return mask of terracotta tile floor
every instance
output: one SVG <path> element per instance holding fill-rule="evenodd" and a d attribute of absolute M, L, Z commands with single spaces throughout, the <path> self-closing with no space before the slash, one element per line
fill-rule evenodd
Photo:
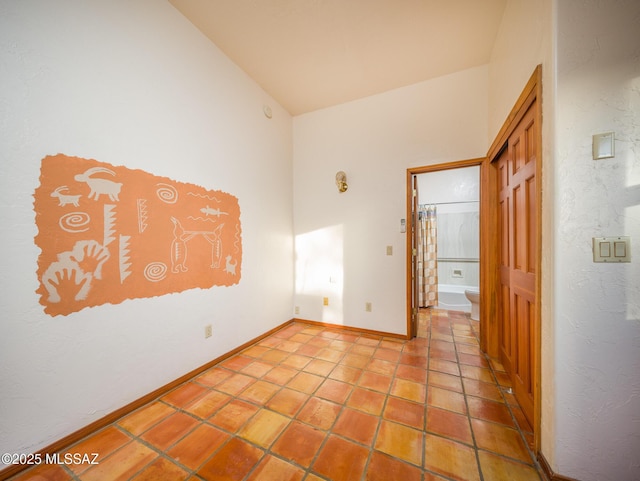
<path fill-rule="evenodd" d="M 510 384 L 500 364 L 485 358 L 479 350 L 476 335 L 477 324 L 462 312 L 425 310 L 420 314 L 419 337 L 408 342 L 295 323 L 290 325 L 66 450 L 70 453 L 99 453 L 99 465 L 43 465 L 18 475 L 14 480 L 239 480 L 314 480 L 427 481 L 439 480 L 516 481 L 542 480 L 529 448 L 533 436 L 516 401 L 507 390 Z"/>

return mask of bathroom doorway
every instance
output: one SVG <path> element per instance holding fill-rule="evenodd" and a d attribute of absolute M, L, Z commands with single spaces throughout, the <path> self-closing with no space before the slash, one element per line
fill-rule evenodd
<path fill-rule="evenodd" d="M 471 314 L 472 306 L 464 292 L 479 289 L 480 257 L 479 253 L 480 191 L 480 166 L 484 159 L 466 160 L 411 169 L 407 171 L 407 209 L 408 215 L 407 246 L 407 332 L 409 337 L 420 336 L 421 310 L 434 309 Z M 480 306 L 474 306 L 476 312 Z"/>

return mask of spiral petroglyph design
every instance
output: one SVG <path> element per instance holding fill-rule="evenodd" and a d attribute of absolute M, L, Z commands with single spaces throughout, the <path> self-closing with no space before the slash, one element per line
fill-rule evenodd
<path fill-rule="evenodd" d="M 85 212 L 71 212 L 64 215 L 59 219 L 59 225 L 64 231 L 72 233 L 79 233 L 87 231 L 89 228 L 87 226 L 91 220 L 89 215 Z"/>
<path fill-rule="evenodd" d="M 156 191 L 158 198 L 164 202 L 170 204 L 175 204 L 178 199 L 178 193 L 176 189 L 172 186 L 168 184 L 163 183 L 159 183 L 155 185 L 159 188 Z"/>
<path fill-rule="evenodd" d="M 157 282 L 161 281 L 166 278 L 167 272 L 167 265 L 161 262 L 153 262 L 148 264 L 145 268 L 144 273 L 145 278 L 152 282 Z"/>

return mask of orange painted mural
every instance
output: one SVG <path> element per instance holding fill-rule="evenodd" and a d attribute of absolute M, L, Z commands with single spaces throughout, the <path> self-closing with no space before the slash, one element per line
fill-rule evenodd
<path fill-rule="evenodd" d="M 53 316 L 70 314 L 84 308 L 108 303 L 116 304 L 128 299 L 154 297 L 195 288 L 232 285 L 240 282 L 242 253 L 240 211 L 238 200 L 230 194 L 172 180 L 141 171 L 61 154 L 42 158 L 40 184 L 35 193 L 34 207 L 38 232 L 34 242 L 41 250 L 38 262 L 39 296 L 45 312 Z"/>

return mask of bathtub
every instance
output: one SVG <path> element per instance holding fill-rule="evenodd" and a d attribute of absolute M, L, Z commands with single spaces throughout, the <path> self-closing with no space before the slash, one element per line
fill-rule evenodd
<path fill-rule="evenodd" d="M 460 311 L 467 312 L 471 312 L 471 304 L 465 295 L 464 291 L 467 289 L 477 289 L 477 286 L 454 285 L 446 284 L 438 284 L 438 303 L 437 308 L 440 309 Z"/>

